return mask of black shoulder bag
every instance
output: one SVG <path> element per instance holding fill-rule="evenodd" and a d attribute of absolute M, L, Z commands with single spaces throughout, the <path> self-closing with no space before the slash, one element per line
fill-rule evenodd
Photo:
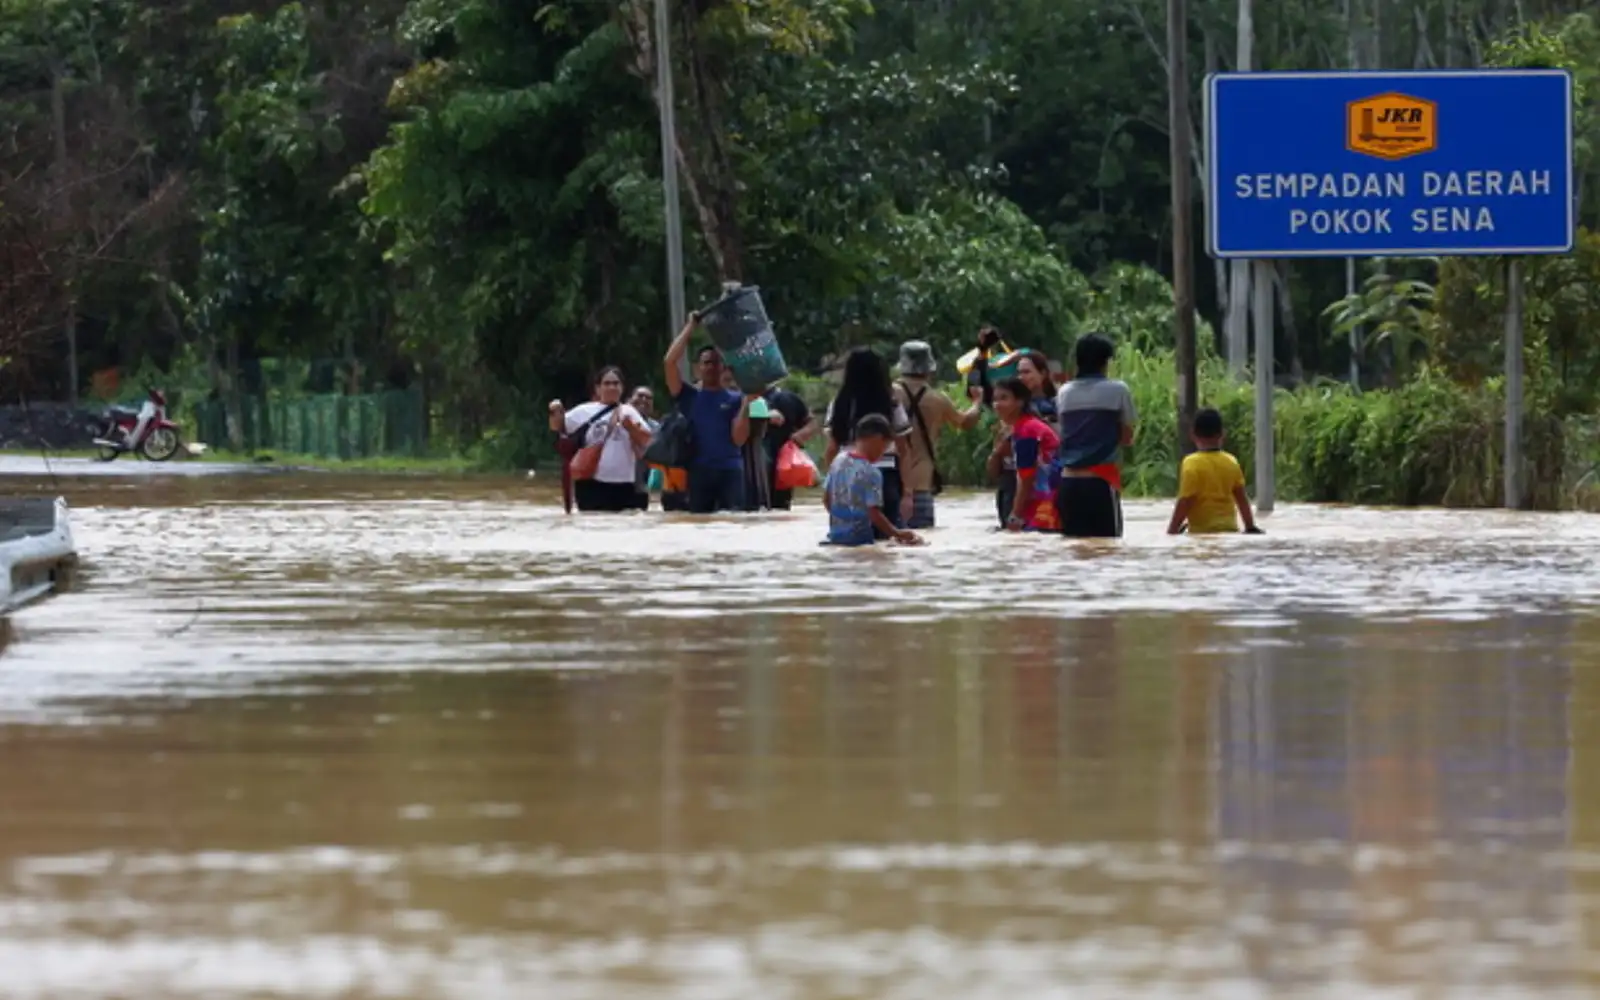
<path fill-rule="evenodd" d="M 672 469 L 687 468 L 692 464 L 695 448 L 692 424 L 682 412 L 676 408 L 661 420 L 661 424 L 642 457 L 646 463 Z"/>
<path fill-rule="evenodd" d="M 612 404 L 604 407 L 592 418 L 581 426 L 573 434 L 559 434 L 557 440 L 557 452 L 564 461 L 570 461 L 585 445 L 589 430 L 598 422 L 606 417 L 616 408 L 618 404 Z"/>

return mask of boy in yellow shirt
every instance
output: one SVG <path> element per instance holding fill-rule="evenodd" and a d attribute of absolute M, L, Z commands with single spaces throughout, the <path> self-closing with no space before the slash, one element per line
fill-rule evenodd
<path fill-rule="evenodd" d="M 1190 534 L 1204 534 L 1238 531 L 1236 515 L 1243 520 L 1246 534 L 1263 534 L 1255 524 L 1251 505 L 1245 490 L 1244 476 L 1236 458 L 1222 449 L 1224 431 L 1220 412 L 1207 407 L 1197 413 L 1192 428 L 1192 438 L 1198 450 L 1185 458 L 1181 467 L 1178 499 L 1168 529 L 1169 534 L 1182 534 L 1186 521 Z"/>

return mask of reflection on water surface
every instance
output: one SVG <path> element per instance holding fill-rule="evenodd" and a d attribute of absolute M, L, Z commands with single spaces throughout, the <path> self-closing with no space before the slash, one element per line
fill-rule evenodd
<path fill-rule="evenodd" d="M 819 548 L 821 510 L 761 518 L 568 519 L 522 484 L 273 477 L 68 485 L 86 561 L 78 589 L 18 615 L 0 686 L 0 997 L 794 998 L 1462 997 L 1591 995 L 1600 954 L 1589 916 L 1600 896 L 1600 831 L 1594 827 L 1600 531 L 1584 517 L 1288 508 L 1269 520 L 1265 538 L 1167 539 L 1164 506 L 1132 505 L 1121 545 L 1003 537 L 987 532 L 987 498 L 952 501 L 929 550 L 844 552 Z"/>

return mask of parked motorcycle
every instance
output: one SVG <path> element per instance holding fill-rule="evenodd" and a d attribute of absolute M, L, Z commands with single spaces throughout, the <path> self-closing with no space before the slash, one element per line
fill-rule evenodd
<path fill-rule="evenodd" d="M 115 406 L 107 408 L 104 423 L 94 440 L 100 461 L 112 461 L 125 452 L 132 452 L 152 461 L 163 462 L 175 457 L 181 445 L 178 426 L 167 418 L 167 399 L 161 390 L 149 387 L 146 400 L 138 410 Z M 133 436 L 142 421 L 144 426 L 136 441 Z"/>

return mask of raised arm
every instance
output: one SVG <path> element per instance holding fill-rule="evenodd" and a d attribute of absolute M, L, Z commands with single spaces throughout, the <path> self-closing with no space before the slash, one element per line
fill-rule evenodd
<path fill-rule="evenodd" d="M 676 399 L 681 392 L 684 384 L 680 373 L 679 366 L 686 352 L 695 327 L 698 321 L 698 314 L 691 312 L 682 329 L 669 347 L 664 359 L 664 374 L 670 398 Z"/>

